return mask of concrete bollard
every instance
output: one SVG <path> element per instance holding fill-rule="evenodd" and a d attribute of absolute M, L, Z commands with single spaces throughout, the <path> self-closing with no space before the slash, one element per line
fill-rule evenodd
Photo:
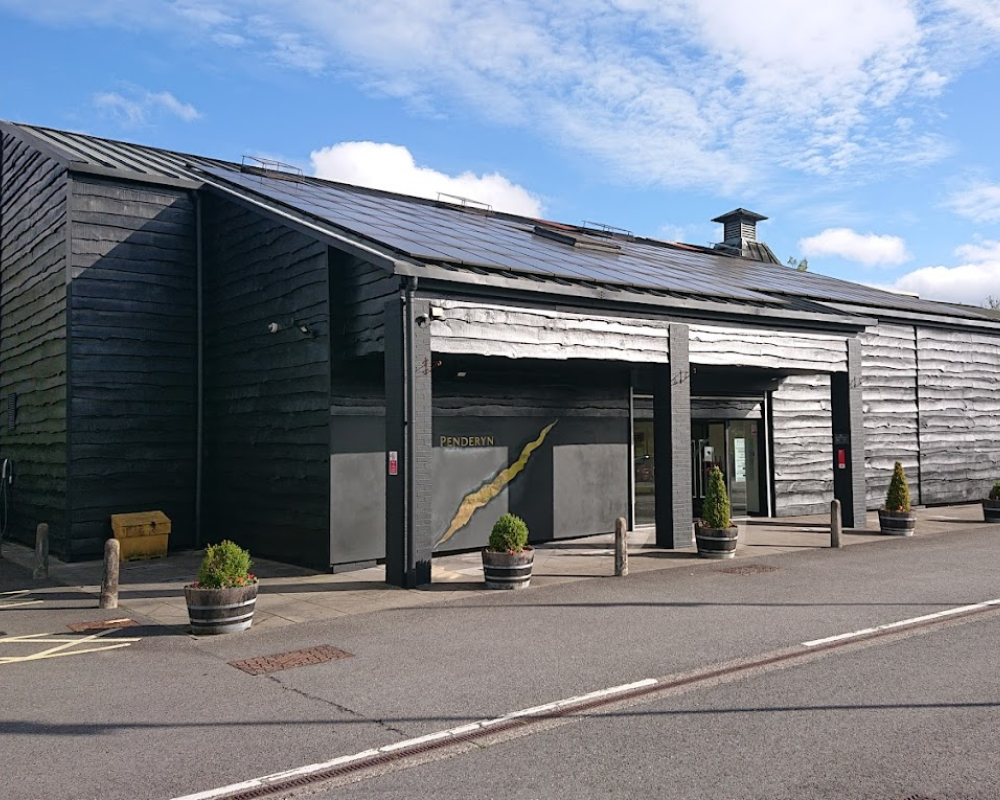
<path fill-rule="evenodd" d="M 628 576 L 627 525 L 626 518 L 620 517 L 616 519 L 615 528 L 615 576 L 620 577 Z"/>
<path fill-rule="evenodd" d="M 831 503 L 831 521 L 830 525 L 831 539 L 831 548 L 841 548 L 842 519 L 841 512 L 841 505 L 840 501 L 835 499 Z"/>
<path fill-rule="evenodd" d="M 104 560 L 104 571 L 100 596 L 99 609 L 114 609 L 118 607 L 119 572 L 120 558 L 120 541 L 112 537 L 105 543 Z"/>
<path fill-rule="evenodd" d="M 49 525 L 46 523 L 39 523 L 36 528 L 35 549 L 33 580 L 41 580 L 49 577 Z"/>

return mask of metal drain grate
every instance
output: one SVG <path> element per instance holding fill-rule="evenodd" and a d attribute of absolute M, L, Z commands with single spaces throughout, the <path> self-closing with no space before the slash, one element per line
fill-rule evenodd
<path fill-rule="evenodd" d="M 737 575 L 750 575 L 777 571 L 779 568 L 773 566 L 761 564 L 751 564 L 719 569 L 718 572 Z"/>
<path fill-rule="evenodd" d="M 90 632 L 136 626 L 138 623 L 131 619 L 127 618 L 118 618 L 120 619 L 102 620 L 89 622 L 77 623 L 67 625 L 68 630 L 79 633 Z"/>
<path fill-rule="evenodd" d="M 289 669 L 323 663 L 335 660 L 352 657 L 352 654 L 329 645 L 322 645 L 314 647 L 282 653 L 228 662 L 232 666 L 252 675 L 268 674 Z"/>
<path fill-rule="evenodd" d="M 935 798 L 930 796 L 922 795 L 908 795 L 900 800 L 939 800 L 939 798 Z"/>

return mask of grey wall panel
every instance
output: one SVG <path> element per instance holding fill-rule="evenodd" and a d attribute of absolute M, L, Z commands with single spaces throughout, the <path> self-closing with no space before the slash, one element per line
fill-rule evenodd
<path fill-rule="evenodd" d="M 342 396 L 335 400 L 331 398 L 330 432 L 331 458 L 330 534 L 330 564 L 340 564 L 384 558 L 386 553 L 386 470 L 384 406 L 344 405 Z M 361 398 L 363 392 L 357 391 L 354 396 Z"/>
<path fill-rule="evenodd" d="M 828 512 L 830 502 L 833 498 L 832 433 L 830 379 L 828 375 L 790 376 L 772 396 L 773 404 L 773 462 L 776 504 L 775 515 L 782 516 Z"/>
<path fill-rule="evenodd" d="M 981 499 L 1000 476 L 1000 337 L 964 331 L 920 327 L 917 332 L 919 371 L 920 438 L 921 442 L 923 478 L 921 485 L 923 503 L 940 503 Z"/>
<path fill-rule="evenodd" d="M 214 537 L 231 537 L 259 555 L 321 568 L 329 567 L 330 523 L 330 363 L 328 247 L 255 213 L 214 197 L 205 198 L 205 342 L 206 410 L 205 513 Z M 279 327 L 274 334 L 268 330 L 272 321 Z"/>
<path fill-rule="evenodd" d="M 438 537 L 447 531 L 459 507 L 467 494 L 492 478 L 509 465 L 511 458 L 509 447 L 485 447 L 465 448 L 434 446 L 433 451 L 433 478 L 432 525 Z M 509 510 L 509 491 L 505 488 L 484 507 L 476 511 L 469 523 L 456 533 L 448 543 L 446 549 L 457 550 L 482 547 L 486 545 L 494 522 Z M 483 476 L 476 486 L 470 485 L 469 476 Z M 540 532 L 535 532 L 537 538 L 544 538 Z"/>
<path fill-rule="evenodd" d="M 895 462 L 900 461 L 906 471 L 914 501 L 918 501 L 920 493 L 919 456 L 919 437 L 917 425 L 917 363 L 914 327 L 886 324 L 880 324 L 861 335 L 865 442 L 866 502 L 869 510 L 883 505 Z"/>
<path fill-rule="evenodd" d="M 553 500 L 554 504 L 553 533 L 555 538 L 581 536 L 613 530 L 617 517 L 628 517 L 629 490 L 627 469 L 622 467 L 629 462 L 629 443 L 618 444 L 560 445 L 553 449 Z"/>
<path fill-rule="evenodd" d="M 65 169 L 10 135 L 0 136 L 0 404 L 0 456 L 14 461 L 18 480 L 9 490 L 8 537 L 32 544 L 37 523 L 49 522 L 52 552 L 64 558 L 71 558 L 66 499 L 67 487 L 67 293 L 66 289 L 68 181 Z M 16 394 L 16 422 L 10 430 L 7 415 L 11 394 Z"/>
<path fill-rule="evenodd" d="M 385 454 L 381 450 L 369 453 L 331 454 L 331 531 L 330 552 L 336 555 L 335 564 L 375 560 L 385 556 L 385 521 L 386 517 L 385 472 Z"/>
<path fill-rule="evenodd" d="M 72 248 L 70 303 L 71 346 L 70 427 L 70 461 L 73 555 L 98 558 L 110 533 L 110 514 L 159 509 L 172 520 L 171 548 L 193 547 L 196 449 L 196 326 L 196 216 L 193 198 L 184 191 L 79 179 L 73 181 L 71 194 Z"/>
<path fill-rule="evenodd" d="M 699 325 L 690 325 L 690 364 L 754 367 L 841 372 L 847 369 L 846 337 L 837 335 L 764 328 Z"/>

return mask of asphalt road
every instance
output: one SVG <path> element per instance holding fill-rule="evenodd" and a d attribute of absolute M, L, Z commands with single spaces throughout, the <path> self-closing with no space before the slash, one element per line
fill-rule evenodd
<path fill-rule="evenodd" d="M 0 799 L 159 798 L 167 799 L 377 747 L 504 713 L 646 678 L 659 678 L 738 659 L 750 659 L 815 639 L 1000 597 L 1000 556 L 986 532 L 972 531 L 741 561 L 774 569 L 745 574 L 726 573 L 727 563 L 693 561 L 690 568 L 595 580 L 305 624 L 198 641 L 171 629 L 144 625 L 100 638 L 101 645 L 122 637 L 139 638 L 126 647 L 28 663 L 0 663 Z M 726 682 L 527 731 L 525 735 L 419 765 L 399 762 L 389 773 L 320 792 L 319 797 L 452 797 L 903 798 L 1000 797 L 996 771 L 998 618 L 991 612 L 974 620 L 835 652 L 795 666 L 748 673 Z M 0 595 L 0 630 L 11 636 L 65 630 L 66 623 L 99 618 L 91 604 L 67 590 L 45 604 L 5 606 Z M 255 678 L 225 662 L 319 644 L 332 644 L 354 657 Z M 8 563 L 0 562 L 0 592 L 31 587 Z"/>
<path fill-rule="evenodd" d="M 531 800 L 535 798 L 682 798 L 686 800 L 758 800 L 951 798 L 997 798 L 1000 794 L 996 740 L 1000 707 L 1000 684 L 995 678 L 1000 617 L 995 617 L 826 657 L 804 666 L 764 672 L 721 685 L 693 689 L 655 702 L 572 718 L 563 724 L 414 766 L 402 763 L 390 773 L 318 792 L 310 797 L 346 800 L 376 797 L 390 800 L 420 797 Z"/>

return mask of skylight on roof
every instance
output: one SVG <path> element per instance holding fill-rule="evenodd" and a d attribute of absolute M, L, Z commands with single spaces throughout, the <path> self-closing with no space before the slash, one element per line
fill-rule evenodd
<path fill-rule="evenodd" d="M 599 238 L 573 231 L 561 230 L 537 224 L 532 230 L 535 235 L 575 248 L 616 254 L 621 251 L 621 246 L 611 239 Z"/>

